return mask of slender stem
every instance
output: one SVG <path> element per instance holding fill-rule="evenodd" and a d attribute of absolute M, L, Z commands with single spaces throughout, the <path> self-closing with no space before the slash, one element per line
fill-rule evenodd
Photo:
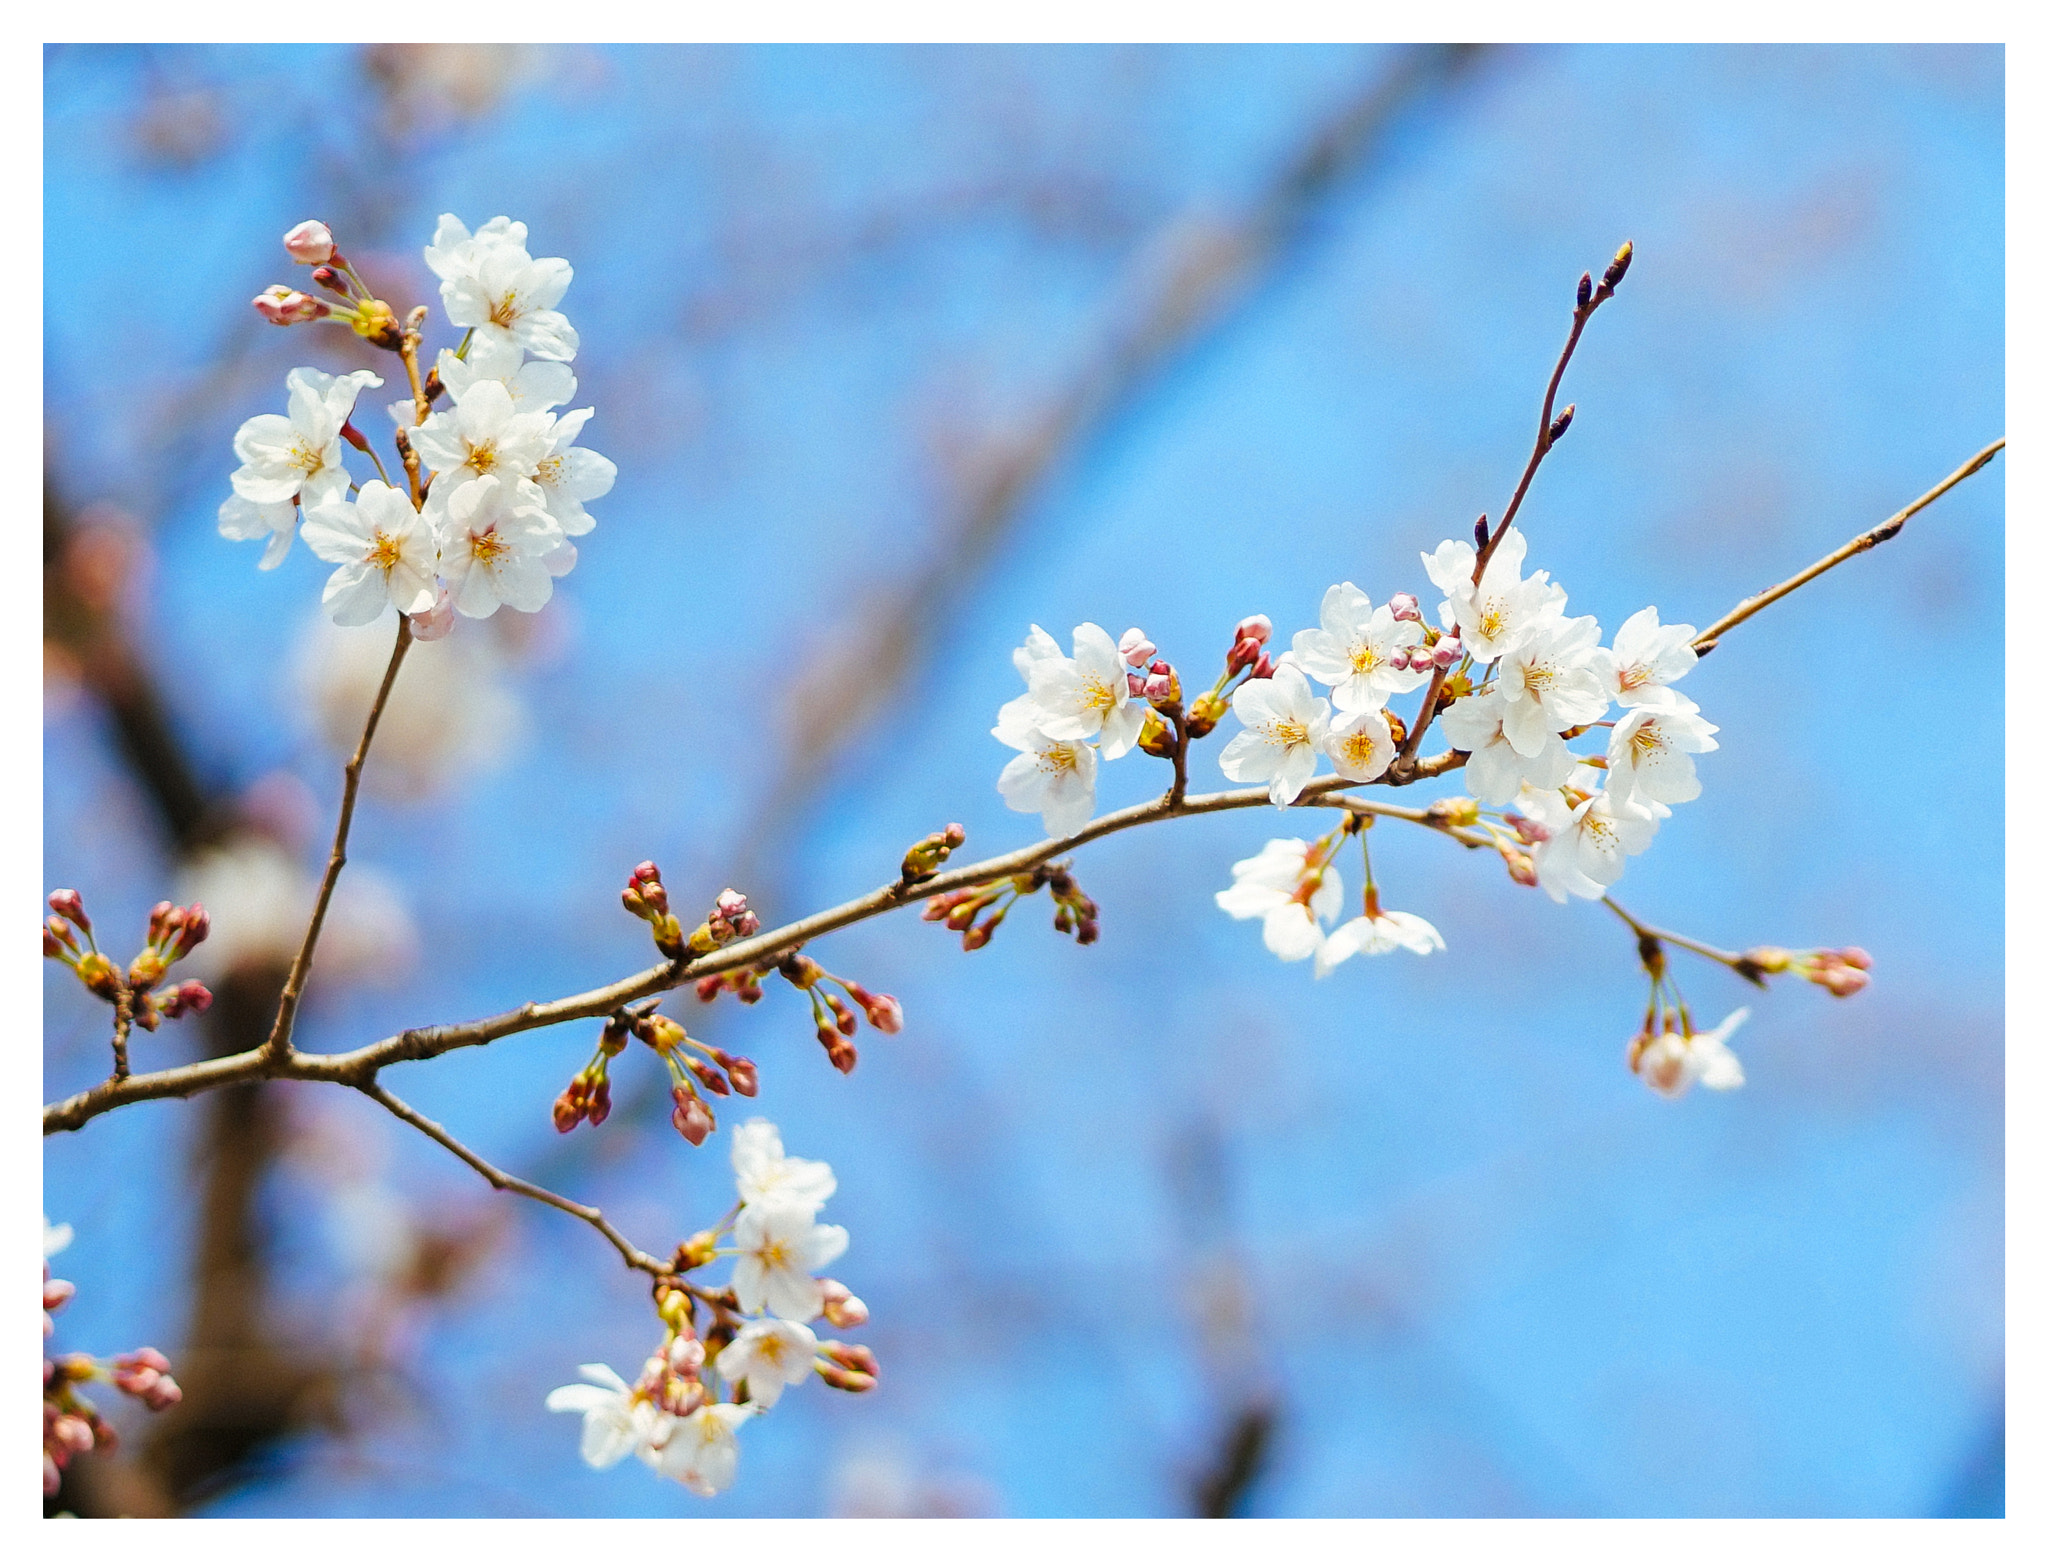
<path fill-rule="evenodd" d="M 1639 939 L 1647 938 L 1672 944 L 1739 971 L 1745 963 L 1741 955 L 1720 949 L 1680 934 L 1646 924 L 1628 912 L 1610 897 L 1603 897 L 1602 902 L 1629 926 Z"/>
<path fill-rule="evenodd" d="M 425 422 L 430 412 L 430 407 L 418 366 L 418 350 L 421 343 L 420 329 L 429 311 L 423 304 L 411 311 L 406 327 L 401 336 L 400 353 L 405 366 L 416 411 L 416 426 Z"/>
<path fill-rule="evenodd" d="M 1418 710 L 1414 726 L 1408 733 L 1392 769 L 1404 771 L 1412 768 L 1415 755 L 1431 720 L 1436 702 L 1448 676 L 1449 668 L 1436 668 Z"/>
<path fill-rule="evenodd" d="M 113 1061 L 113 1079 L 124 1080 L 130 1077 L 128 1042 L 133 1022 L 133 994 L 124 980 L 118 989 L 115 1000 L 115 1019 L 112 1039 Z"/>
<path fill-rule="evenodd" d="M 1176 714 L 1171 717 L 1175 735 L 1175 745 L 1172 757 L 1174 774 L 1167 800 L 1170 809 L 1177 811 L 1184 802 L 1188 780 L 1187 757 L 1190 740 L 1185 714 Z"/>
<path fill-rule="evenodd" d="M 373 1081 L 358 1086 L 361 1092 L 465 1162 L 495 1188 L 522 1196 L 565 1212 L 592 1226 L 616 1248 L 628 1266 L 665 1280 L 673 1275 L 673 1267 L 642 1251 L 615 1228 L 597 1207 L 584 1205 L 501 1170 L 486 1161 L 439 1124 L 431 1120 Z"/>
<path fill-rule="evenodd" d="M 270 1035 L 263 1050 L 274 1058 L 290 1055 L 292 1029 L 333 892 L 346 860 L 346 849 L 362 771 L 374 734 L 412 639 L 410 621 L 401 614 L 393 651 L 353 756 L 345 766 L 343 794 L 331 854 L 302 943 L 291 965 Z"/>
<path fill-rule="evenodd" d="M 1724 633 L 1843 562 L 1896 536 L 1906 521 L 1979 470 L 2005 448 L 2006 440 L 2002 437 L 1992 442 L 1936 485 L 1875 528 L 1856 537 L 1792 577 L 1749 599 L 1696 636 L 1691 647 L 1702 656 L 1712 651 Z"/>

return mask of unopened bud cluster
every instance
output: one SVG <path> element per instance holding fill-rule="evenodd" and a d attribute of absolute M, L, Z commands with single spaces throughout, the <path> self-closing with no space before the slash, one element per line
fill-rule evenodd
<path fill-rule="evenodd" d="M 967 834 L 959 823 L 949 823 L 945 829 L 928 835 L 910 848 L 902 862 L 901 879 L 904 884 L 913 884 L 932 877 L 954 851 L 964 845 Z"/>
<path fill-rule="evenodd" d="M 211 920 L 201 904 L 184 907 L 161 901 L 150 912 L 146 943 L 124 971 L 97 948 L 94 925 L 77 890 L 54 891 L 46 901 L 52 914 L 43 923 L 43 953 L 69 967 L 89 992 L 120 1009 L 125 1004 L 134 1024 L 153 1032 L 163 1020 L 206 1011 L 213 999 L 210 990 L 196 979 L 163 988 L 171 967 L 206 939 Z M 117 1067 L 125 1067 L 125 1055 L 118 1057 Z"/>
<path fill-rule="evenodd" d="M 1869 984 L 1872 961 L 1869 954 L 1859 947 L 1792 951 L 1772 946 L 1761 946 L 1744 951 L 1738 968 L 1761 975 L 1791 973 L 1822 987 L 1836 997 L 1848 997 L 1863 990 Z"/>
<path fill-rule="evenodd" d="M 73 1457 L 86 1452 L 112 1452 L 119 1442 L 116 1433 L 79 1389 L 89 1382 L 104 1382 L 153 1411 L 167 1410 L 183 1398 L 167 1358 L 155 1348 L 144 1347 L 103 1362 L 80 1352 L 43 1358 L 43 1490 L 46 1497 L 58 1493 L 63 1472 Z M 48 1257 L 69 1241 L 69 1226 L 54 1230 L 46 1224 L 42 1291 L 45 1341 L 55 1332 L 54 1314 L 76 1293 L 70 1282 L 51 1278 Z"/>
<path fill-rule="evenodd" d="M 873 1028 L 884 1034 L 898 1034 L 904 1019 L 900 1002 L 891 995 L 872 993 L 860 983 L 829 972 L 808 956 L 793 951 L 776 962 L 772 969 L 809 998 L 818 1039 L 832 1065 L 843 1073 L 852 1073 L 859 1055 L 851 1040 L 859 1028 L 854 1009 L 858 1008 Z M 701 982 L 698 995 L 706 996 Z"/>
<path fill-rule="evenodd" d="M 1041 865 L 1023 873 L 1002 877 L 986 885 L 967 887 L 933 897 L 926 905 L 921 917 L 961 933 L 963 950 L 970 952 L 986 946 L 1018 900 L 1047 888 L 1055 905 L 1054 930 L 1074 936 L 1078 944 L 1092 944 L 1099 936 L 1099 906 L 1081 890 L 1066 865 Z"/>
<path fill-rule="evenodd" d="M 319 298 L 287 284 L 273 284 L 251 302 L 261 317 L 273 325 L 286 326 L 323 320 L 346 325 L 370 343 L 395 351 L 401 346 L 401 332 L 392 306 L 374 297 L 347 259 L 336 249 L 331 231 L 323 222 L 309 220 L 294 227 L 284 236 L 283 245 L 293 262 L 314 267 L 310 278 L 328 297 Z"/>
<path fill-rule="evenodd" d="M 760 930 L 759 920 L 743 894 L 729 887 L 719 894 L 706 918 L 686 936 L 672 909 L 656 863 L 646 861 L 637 866 L 621 896 L 625 910 L 649 923 L 657 949 L 672 960 L 707 954 L 735 940 L 753 935 Z"/>
<path fill-rule="evenodd" d="M 758 1089 L 758 1072 L 753 1061 L 689 1036 L 679 1022 L 648 1007 L 614 1014 L 605 1024 L 595 1053 L 553 1103 L 552 1114 L 557 1131 L 567 1133 L 585 1120 L 595 1127 L 607 1119 L 611 1103 L 608 1065 L 634 1037 L 662 1057 L 671 1077 L 672 1125 L 691 1144 L 699 1146 L 716 1127 L 715 1117 L 702 1094 L 754 1096 Z"/>

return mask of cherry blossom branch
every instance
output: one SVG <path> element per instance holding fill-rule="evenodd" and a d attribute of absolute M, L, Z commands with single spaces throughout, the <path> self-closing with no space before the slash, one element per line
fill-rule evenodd
<path fill-rule="evenodd" d="M 356 1086 L 362 1093 L 466 1163 L 496 1189 L 517 1194 L 562 1211 L 592 1226 L 616 1248 L 627 1265 L 662 1280 L 673 1276 L 674 1268 L 641 1250 L 613 1226 L 598 1207 L 584 1205 L 501 1170 L 486 1161 L 439 1124 L 420 1113 L 371 1079 Z"/>
<path fill-rule="evenodd" d="M 1555 401 L 1565 373 L 1587 324 L 1600 306 L 1613 296 L 1632 259 L 1633 242 L 1624 242 L 1596 288 L 1589 272 L 1582 276 L 1568 336 L 1547 383 L 1532 452 L 1498 524 L 1486 534 L 1482 516 L 1472 579 L 1475 590 L 1481 582 L 1488 564 L 1512 525 L 1544 459 L 1570 425 L 1576 408 L 1569 405 L 1561 416 L 1554 416 Z M 1399 771 L 1412 767 L 1451 668 L 1436 668 L 1394 766 Z"/>
<path fill-rule="evenodd" d="M 374 734 L 413 637 L 409 620 L 401 615 L 392 654 L 354 753 L 345 766 L 343 794 L 331 854 L 302 943 L 292 963 L 269 1037 L 262 1050 L 274 1059 L 290 1055 L 292 1029 L 328 907 L 346 859 L 346 850 L 361 774 Z"/>
<path fill-rule="evenodd" d="M 1102 816 L 1080 830 L 910 884 L 899 878 L 857 899 L 694 958 L 665 962 L 599 988 L 547 1002 L 530 1002 L 500 1014 L 467 1023 L 416 1028 L 346 1053 L 271 1053 L 264 1048 L 103 1083 L 45 1108 L 43 1132 L 72 1131 L 109 1110 L 146 1100 L 179 1097 L 270 1077 L 364 1087 L 387 1065 L 430 1058 L 462 1047 L 482 1045 L 528 1030 L 612 1015 L 627 1004 L 678 987 L 684 980 L 731 971 L 785 954 L 813 938 L 949 891 L 1021 873 L 1099 838 L 1169 818 L 1270 806 L 1268 789 L 1256 787 L 1171 799 L 1171 794 Z M 1430 778 L 1462 767 L 1468 756 L 1456 751 L 1435 755 L 1418 767 L 1416 779 Z M 1359 784 L 1334 775 L 1309 782 L 1299 800 L 1309 803 Z"/>
<path fill-rule="evenodd" d="M 1858 536 L 1790 578 L 1753 597 L 1747 598 L 1735 609 L 1700 633 L 1690 644 L 1700 657 L 1715 649 L 1721 635 L 1850 558 L 1871 549 L 1897 535 L 1910 518 L 1990 463 L 2005 448 L 2006 440 L 2002 436 L 1977 453 L 1947 477 L 1877 527 Z"/>
<path fill-rule="evenodd" d="M 115 1019 L 112 1039 L 113 1061 L 113 1078 L 119 1080 L 128 1078 L 130 1073 L 128 1042 L 133 1022 L 133 996 L 127 984 L 123 981 L 117 990 L 115 1000 Z"/>

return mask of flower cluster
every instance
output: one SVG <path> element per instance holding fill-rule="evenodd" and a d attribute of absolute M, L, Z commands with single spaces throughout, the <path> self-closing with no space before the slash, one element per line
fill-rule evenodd
<path fill-rule="evenodd" d="M 879 1370 L 872 1351 L 837 1340 L 821 1341 L 811 1325 L 821 1317 L 837 1329 L 865 1323 L 868 1308 L 841 1283 L 817 1275 L 848 1249 L 845 1228 L 819 1223 L 818 1216 L 838 1185 L 829 1165 L 786 1155 L 774 1124 L 757 1118 L 735 1130 L 732 1157 L 739 1202 L 726 1219 L 682 1244 L 674 1266 L 680 1275 L 729 1256 L 735 1259 L 726 1288 L 716 1291 L 679 1279 L 658 1288 L 658 1308 L 667 1332 L 632 1385 L 605 1364 L 583 1365 L 584 1382 L 555 1389 L 546 1400 L 549 1410 L 583 1414 L 582 1457 L 594 1468 L 608 1468 L 630 1454 L 700 1496 L 714 1496 L 730 1485 L 737 1471 L 739 1426 L 815 1374 L 842 1391 L 863 1392 L 875 1387 Z"/>
<path fill-rule="evenodd" d="M 73 1456 L 88 1452 L 111 1452 L 117 1444 L 116 1433 L 78 1389 L 88 1382 L 105 1382 L 157 1412 L 179 1403 L 183 1393 L 170 1374 L 170 1362 L 155 1348 L 144 1347 L 103 1362 L 84 1354 L 48 1355 L 46 1342 L 55 1333 L 54 1315 L 76 1292 L 69 1282 L 52 1278 L 48 1259 L 66 1248 L 72 1239 L 71 1226 L 53 1226 L 44 1218 L 42 1300 L 46 1349 L 43 1361 L 43 1495 L 56 1495 L 65 1468 Z"/>
<path fill-rule="evenodd" d="M 1217 905 L 1235 919 L 1261 919 L 1266 948 L 1289 963 L 1313 956 L 1318 979 L 1355 954 L 1378 955 L 1404 949 L 1424 956 L 1445 946 L 1434 925 L 1413 913 L 1383 910 L 1373 874 L 1366 831 L 1370 826 L 1370 815 L 1350 814 L 1340 826 L 1313 842 L 1291 839 L 1270 840 L 1259 855 L 1233 864 L 1233 886 L 1216 894 Z M 1355 833 L 1361 841 L 1364 875 L 1362 913 L 1327 932 L 1324 928 L 1342 913 L 1343 883 L 1333 860 L 1343 840 Z"/>
<path fill-rule="evenodd" d="M 338 252 L 325 225 L 305 222 L 285 237 L 287 253 L 306 265 L 332 303 L 280 286 L 256 300 L 259 311 L 279 325 L 322 319 L 348 324 L 367 340 L 402 354 L 415 394 L 391 407 L 406 484 L 397 485 L 352 417 L 358 395 L 385 382 L 369 370 L 336 376 L 302 367 L 287 375 L 287 412 L 254 416 L 237 432 L 234 494 L 219 509 L 219 530 L 231 539 L 269 538 L 260 568 L 276 568 L 301 530 L 315 556 L 335 566 L 322 600 L 338 625 L 367 625 L 391 607 L 412 618 L 420 638 L 445 635 L 456 614 L 488 618 L 501 605 L 537 612 L 577 559 L 572 539 L 594 528 L 586 504 L 611 490 L 614 463 L 576 443 L 593 409 L 556 413 L 575 396 L 576 332 L 557 308 L 573 274 L 566 260 L 530 256 L 525 225 L 499 217 L 472 233 L 452 215 L 444 215 L 426 252 L 449 322 L 466 332 L 421 380 L 417 359 L 422 308 L 405 331 Z M 368 456 L 378 475 L 357 483 L 344 462 L 345 444 Z"/>

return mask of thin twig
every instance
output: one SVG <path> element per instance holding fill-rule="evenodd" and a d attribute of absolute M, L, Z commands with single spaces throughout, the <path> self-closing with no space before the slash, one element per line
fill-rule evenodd
<path fill-rule="evenodd" d="M 1723 950 L 1680 934 L 1646 924 L 1628 912 L 1610 897 L 1603 896 L 1602 902 L 1626 923 L 1639 939 L 1651 939 L 1675 945 L 1741 972 L 1746 963 L 1742 955 Z"/>
<path fill-rule="evenodd" d="M 115 1000 L 115 1018 L 112 1039 L 113 1061 L 113 1079 L 123 1080 L 130 1076 L 128 1042 L 133 1022 L 133 994 L 125 980 L 119 986 Z"/>
<path fill-rule="evenodd" d="M 401 665 L 412 641 L 410 620 L 401 614 L 393 651 L 355 751 L 345 767 L 343 793 L 331 855 L 303 940 L 291 966 L 272 1029 L 263 1049 L 275 1058 L 290 1054 L 293 1025 L 332 895 L 346 860 L 346 849 L 362 770 L 378 724 Z"/>
<path fill-rule="evenodd" d="M 673 1267 L 636 1248 L 595 1206 L 584 1205 L 501 1170 L 486 1161 L 439 1124 L 431 1120 L 373 1081 L 357 1086 L 369 1098 L 464 1161 L 494 1187 L 551 1206 L 586 1222 L 606 1238 L 618 1251 L 628 1265 L 661 1279 L 673 1275 Z"/>
<path fill-rule="evenodd" d="M 1691 643 L 1696 653 L 1702 657 L 1714 649 L 1721 635 L 1850 558 L 1896 536 L 1910 518 L 1989 463 L 2007 444 L 2002 436 L 1984 448 L 1940 482 L 1877 527 L 1863 533 L 1785 581 L 1741 603 L 1738 607 L 1697 635 Z"/>

